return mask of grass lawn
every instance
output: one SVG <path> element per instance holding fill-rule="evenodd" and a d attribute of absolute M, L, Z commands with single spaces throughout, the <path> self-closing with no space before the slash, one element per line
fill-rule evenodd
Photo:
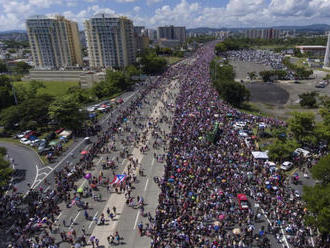
<path fill-rule="evenodd" d="M 173 64 L 183 59 L 184 58 L 178 57 L 168 56 L 170 57 L 163 57 L 167 60 L 168 64 Z"/>
<path fill-rule="evenodd" d="M 63 81 L 65 82 L 57 81 L 44 81 L 42 82 L 45 87 L 46 88 L 41 88 L 38 90 L 38 94 L 42 94 L 45 93 L 56 97 L 57 96 L 61 96 L 65 95 L 67 91 L 70 87 L 79 86 L 79 83 L 77 82 L 71 82 Z M 17 87 L 28 87 L 26 86 L 30 83 L 29 82 L 17 81 L 18 82 L 14 82 L 14 86 Z"/>

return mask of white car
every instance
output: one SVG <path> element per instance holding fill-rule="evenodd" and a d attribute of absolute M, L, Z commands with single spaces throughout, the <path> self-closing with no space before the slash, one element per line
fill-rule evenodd
<path fill-rule="evenodd" d="M 241 130 L 240 129 L 239 134 L 240 136 L 244 137 L 248 137 L 248 134 L 245 132 Z"/>
<path fill-rule="evenodd" d="M 17 135 L 17 138 L 21 139 L 25 137 L 24 136 L 28 133 L 32 131 L 30 130 L 26 130 L 28 131 L 25 131 Z"/>
<path fill-rule="evenodd" d="M 31 143 L 31 141 L 25 138 L 21 138 L 23 139 L 20 139 L 20 143 L 21 143 L 25 145 L 30 145 Z"/>
<path fill-rule="evenodd" d="M 288 161 L 285 161 L 285 163 L 284 161 L 280 167 L 280 169 L 285 170 L 286 171 L 291 169 L 293 165 L 293 163 Z"/>
<path fill-rule="evenodd" d="M 41 141 L 38 139 L 34 139 L 36 140 L 31 141 L 30 146 L 37 146 Z"/>

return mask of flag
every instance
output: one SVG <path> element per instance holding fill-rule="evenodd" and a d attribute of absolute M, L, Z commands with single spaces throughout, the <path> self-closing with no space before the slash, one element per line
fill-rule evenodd
<path fill-rule="evenodd" d="M 117 184 L 117 185 L 124 181 L 125 180 L 127 176 L 125 175 L 116 175 L 113 180 L 110 184 L 110 185 Z"/>

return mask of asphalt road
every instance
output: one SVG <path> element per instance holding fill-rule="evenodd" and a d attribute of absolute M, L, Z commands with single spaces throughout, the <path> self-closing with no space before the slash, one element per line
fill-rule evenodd
<path fill-rule="evenodd" d="M 154 149 L 144 154 L 140 164 L 144 172 L 144 176 L 139 176 L 133 190 L 132 196 L 142 196 L 145 200 L 145 212 L 154 213 L 158 203 L 157 199 L 160 191 L 159 187 L 155 183 L 153 179 L 155 176 L 160 177 L 164 174 L 163 164 L 154 159 L 153 153 L 160 154 L 164 153 L 163 149 Z M 137 224 L 147 219 L 142 217 L 137 209 L 126 206 L 117 215 L 113 221 L 116 229 L 123 238 L 120 247 L 148 247 L 151 240 L 145 237 L 139 238 L 137 231 Z M 84 216 L 84 211 L 75 206 L 68 208 L 63 202 L 60 206 L 62 211 L 58 218 L 59 230 L 67 232 L 72 228 L 74 228 L 78 236 L 82 234 L 83 227 L 87 233 L 87 238 L 91 235 L 95 226 L 95 222 L 91 220 L 86 220 Z M 112 178 L 112 174 L 110 170 L 102 170 L 101 165 L 103 160 L 107 156 L 111 158 L 119 157 L 119 151 L 125 147 L 119 140 L 127 138 L 130 134 L 128 133 L 123 133 L 115 136 L 116 144 L 118 151 L 105 154 L 101 154 L 93 161 L 97 166 L 90 172 L 95 176 L 99 175 L 101 169 L 106 177 Z M 88 211 L 89 216 L 98 218 L 103 211 L 110 196 L 115 192 L 108 193 L 105 187 L 99 187 L 97 194 L 101 194 L 103 200 L 99 201 L 95 201 L 89 197 L 82 200 L 88 202 L 90 207 Z M 140 124 L 147 124 L 150 115 L 159 100 L 157 97 L 147 96 L 147 100 L 150 104 L 143 104 L 140 110 L 140 114 L 135 116 L 136 120 L 140 120 Z M 120 159 L 118 163 L 118 167 L 114 172 L 121 174 L 128 162 L 126 159 Z M 170 133 L 170 126 L 166 123 L 162 123 L 158 125 L 162 131 Z M 130 127 L 135 131 L 142 131 L 134 127 L 129 120 L 124 127 Z M 75 184 L 80 187 L 86 183 L 86 179 L 82 179 Z M 62 242 L 59 247 L 71 247 L 67 242 Z M 155 140 L 152 136 L 148 143 L 150 148 Z M 135 148 L 130 144 L 126 146 L 130 152 Z M 61 241 L 60 235 L 56 234 L 56 241 Z M 110 218 L 105 218 L 108 219 L 107 225 L 110 225 Z M 71 218 L 74 222 L 71 226 L 70 222 Z M 165 116 L 170 116 L 169 111 Z M 114 206 L 118 207 L 117 203 L 114 203 Z M 62 221 L 64 220 L 66 225 Z"/>
<path fill-rule="evenodd" d="M 54 170 L 60 169 L 68 162 L 74 162 L 78 160 L 80 155 L 81 150 L 89 148 L 83 141 L 83 138 L 75 138 L 73 143 L 68 150 L 63 153 L 53 164 L 43 165 L 37 153 L 23 145 L 18 145 L 7 142 L 0 142 L 0 146 L 6 147 L 10 157 L 14 159 L 15 169 L 17 170 L 17 174 L 20 176 L 19 180 L 15 180 L 13 184 L 17 189 L 18 192 L 25 194 L 29 191 L 28 183 L 32 188 L 42 187 L 47 190 L 52 188 L 53 179 L 51 175 Z M 104 115 L 103 119 L 98 122 L 102 127 L 106 127 L 106 122 L 109 121 L 111 114 L 115 115 L 118 110 L 124 108 L 135 98 L 137 94 L 144 86 L 140 86 L 133 91 L 123 93 L 120 97 L 124 99 L 124 103 L 118 106 L 112 111 Z M 74 153 L 74 160 L 71 156 L 70 153 Z M 44 179 L 47 179 L 48 183 L 44 184 Z M 91 137 L 92 142 L 96 137 Z"/>
<path fill-rule="evenodd" d="M 0 146 L 7 148 L 7 153 L 9 157 L 14 159 L 14 169 L 17 170 L 17 174 L 19 175 L 19 179 L 14 181 L 13 183 L 17 189 L 18 192 L 25 194 L 28 190 L 28 184 L 32 185 L 35 179 L 38 169 L 42 167 L 42 164 L 38 156 L 35 152 L 28 148 L 23 145 L 18 145 L 11 143 L 0 142 Z"/>

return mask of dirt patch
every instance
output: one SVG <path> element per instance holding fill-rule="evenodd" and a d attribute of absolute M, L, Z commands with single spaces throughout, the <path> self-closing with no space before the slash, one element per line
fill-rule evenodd
<path fill-rule="evenodd" d="M 269 83 L 257 82 L 255 83 L 250 83 L 246 84 L 246 86 L 250 91 L 251 95 L 250 97 L 250 101 L 255 102 L 260 102 L 265 104 L 278 105 L 283 105 L 287 103 L 289 98 L 289 93 L 284 89 L 274 83 Z"/>

